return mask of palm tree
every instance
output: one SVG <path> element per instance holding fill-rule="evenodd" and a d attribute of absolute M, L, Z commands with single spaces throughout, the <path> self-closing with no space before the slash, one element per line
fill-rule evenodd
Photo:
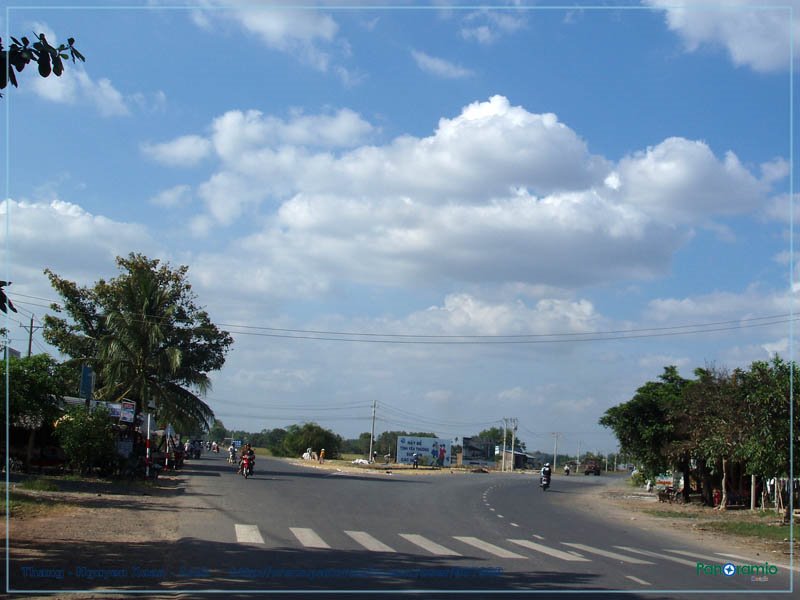
<path fill-rule="evenodd" d="M 136 401 L 140 410 L 145 410 L 154 401 L 159 420 L 170 422 L 177 427 L 190 431 L 206 428 L 214 413 L 198 394 L 204 394 L 211 385 L 205 372 L 190 367 L 184 360 L 176 336 L 181 330 L 176 319 L 178 305 L 167 287 L 161 284 L 156 274 L 150 268 L 138 268 L 120 282 L 118 300 L 105 318 L 108 333 L 100 339 L 98 356 L 105 385 L 99 391 L 101 396 L 114 401 L 128 398 Z"/>

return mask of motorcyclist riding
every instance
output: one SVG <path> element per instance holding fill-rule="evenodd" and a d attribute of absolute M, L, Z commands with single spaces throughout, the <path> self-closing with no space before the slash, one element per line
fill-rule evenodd
<path fill-rule="evenodd" d="M 541 470 L 541 474 L 540 483 L 541 486 L 546 488 L 550 484 L 551 476 L 551 471 L 550 464 L 548 461 Z"/>
<path fill-rule="evenodd" d="M 254 450 L 248 442 L 244 447 L 242 453 L 242 458 L 247 457 L 248 461 L 248 475 L 252 475 L 253 471 L 255 456 Z M 243 467 L 241 458 L 240 460 L 239 465 L 239 472 L 241 473 Z"/>

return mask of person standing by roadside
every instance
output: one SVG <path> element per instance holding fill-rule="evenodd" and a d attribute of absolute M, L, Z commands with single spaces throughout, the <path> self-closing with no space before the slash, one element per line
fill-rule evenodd
<path fill-rule="evenodd" d="M 319 456 L 319 463 L 322 464 L 324 463 L 325 455 L 325 450 L 323 447 L 320 451 Z"/>

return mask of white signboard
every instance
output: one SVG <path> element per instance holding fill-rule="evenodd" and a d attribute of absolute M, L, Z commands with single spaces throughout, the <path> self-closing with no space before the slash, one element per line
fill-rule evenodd
<path fill-rule="evenodd" d="M 427 465 L 450 466 L 451 462 L 451 444 L 450 440 L 427 437 L 413 437 L 399 436 L 397 442 L 397 448 L 396 459 L 398 463 L 407 464 L 412 464 L 414 459 L 413 454 L 417 454 L 420 465 Z"/>

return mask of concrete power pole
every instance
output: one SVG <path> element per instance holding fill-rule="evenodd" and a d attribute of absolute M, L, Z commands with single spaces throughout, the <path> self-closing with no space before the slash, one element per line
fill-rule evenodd
<path fill-rule="evenodd" d="M 505 469 L 506 446 L 507 424 L 507 418 L 504 417 L 503 420 L 504 429 L 503 430 L 503 443 L 501 451 L 502 452 L 501 467 L 502 472 L 505 472 L 506 468 Z"/>
<path fill-rule="evenodd" d="M 369 448 L 369 454 L 368 461 L 371 463 L 373 459 L 373 446 L 375 426 L 376 410 L 376 401 L 374 398 L 372 409 L 372 421 L 371 434 Z"/>
<path fill-rule="evenodd" d="M 558 438 L 560 434 L 561 433 L 555 432 L 551 434 L 554 436 L 554 455 L 553 464 L 552 468 L 554 472 L 557 467 L 557 456 Z"/>
<path fill-rule="evenodd" d="M 511 457 L 511 469 L 512 473 L 514 469 L 515 457 L 514 451 L 515 445 L 515 434 L 517 430 L 518 426 L 518 418 L 512 418 L 511 421 L 513 425 L 512 432 Z"/>

